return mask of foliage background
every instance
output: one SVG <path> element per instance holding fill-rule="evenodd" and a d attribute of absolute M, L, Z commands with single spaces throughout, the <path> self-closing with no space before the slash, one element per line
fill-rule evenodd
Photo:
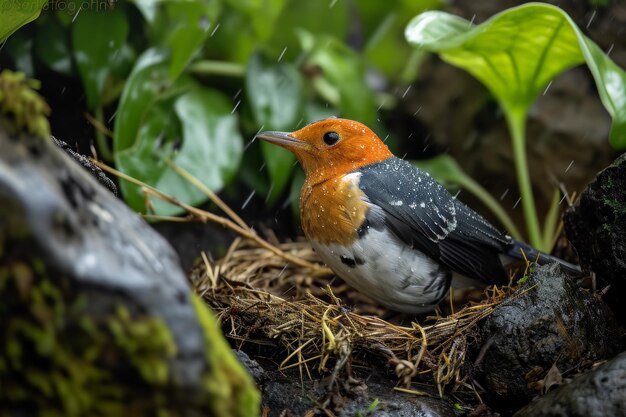
<path fill-rule="evenodd" d="M 193 204 L 202 204 L 205 197 L 170 170 L 173 163 L 192 173 L 214 191 L 221 191 L 251 216 L 262 212 L 282 223 L 297 214 L 295 201 L 303 176 L 289 152 L 252 140 L 259 130 L 294 130 L 312 121 L 334 115 L 360 120 L 373 128 L 398 156 L 423 160 L 446 152 L 458 160 L 456 179 L 466 171 L 501 200 L 516 222 L 521 223 L 511 155 L 502 150 L 509 147 L 504 118 L 495 99 L 466 74 L 453 70 L 423 50 L 411 48 L 404 35 L 406 24 L 424 10 L 445 9 L 478 23 L 516 2 L 490 2 L 474 6 L 430 0 L 412 1 L 335 0 L 307 2 L 292 0 L 159 0 L 139 0 L 92 4 L 75 0 L 47 2 L 40 17 L 11 36 L 0 51 L 0 66 L 18 69 L 42 81 L 42 91 L 52 106 L 52 133 L 88 153 L 92 144 L 98 155 L 124 171 Z M 580 136 L 604 136 L 603 141 L 586 142 L 596 157 L 573 175 L 558 171 L 555 176 L 571 190 L 578 189 L 614 156 L 606 141 L 610 120 L 600 111 L 593 115 L 588 132 L 578 132 Z M 611 3 L 561 4 L 592 39 L 615 30 L 604 23 L 614 18 L 616 5 Z M 542 145 L 530 144 L 548 157 L 541 163 L 556 166 L 566 165 L 573 161 L 567 152 L 558 151 L 573 144 L 559 136 L 558 121 L 531 112 L 531 136 L 534 118 L 546 123 Z M 547 185 L 545 170 L 534 172 L 531 159 L 531 173 L 541 219 L 548 211 L 555 183 Z M 120 184 L 126 201 L 138 211 L 155 210 L 162 214 L 175 214 L 175 209 L 164 205 L 147 206 L 142 192 L 129 184 Z M 619 63 L 622 45 L 608 45 L 609 37 L 598 42 L 604 50 L 613 49 Z M 496 155 L 501 159 L 495 168 L 483 162 Z M 451 166 L 447 160 L 430 168 L 435 171 Z M 480 208 L 473 196 L 462 195 L 472 206 Z M 452 188 L 461 181 L 448 181 Z M 496 140 L 486 140 L 497 131 Z"/>

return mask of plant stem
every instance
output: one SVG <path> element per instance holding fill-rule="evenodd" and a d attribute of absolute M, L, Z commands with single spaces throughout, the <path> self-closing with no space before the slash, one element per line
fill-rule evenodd
<path fill-rule="evenodd" d="M 545 219 L 543 228 L 544 234 L 544 249 L 549 253 L 553 247 L 558 236 L 557 231 L 560 218 L 559 214 L 560 214 L 559 206 L 560 198 L 560 193 L 558 188 L 554 190 L 553 195 L 552 201 L 548 212 Z"/>
<path fill-rule="evenodd" d="M 503 208 L 501 204 L 479 184 L 474 180 L 468 176 L 463 176 L 456 179 L 461 187 L 464 188 L 475 196 L 491 211 L 510 234 L 515 239 L 519 240 L 523 239 L 522 234 Z"/>
<path fill-rule="evenodd" d="M 97 127 L 99 126 L 94 126 L 96 143 L 98 147 L 98 151 L 102 159 L 109 162 L 113 160 L 113 155 L 109 144 L 105 135 L 102 130 Z M 105 126 L 103 109 L 102 105 L 98 105 L 95 110 L 95 118 L 100 126 Z"/>
<path fill-rule="evenodd" d="M 506 118 L 508 123 L 512 138 L 513 151 L 515 163 L 517 180 L 521 198 L 522 207 L 527 229 L 530 244 L 539 250 L 545 251 L 544 244 L 541 234 L 528 168 L 525 142 L 526 112 L 514 109 L 505 109 Z"/>
<path fill-rule="evenodd" d="M 245 74 L 245 66 L 241 64 L 220 61 L 203 60 L 193 63 L 190 67 L 190 71 L 196 74 L 203 75 L 218 75 L 234 77 L 243 77 Z"/>

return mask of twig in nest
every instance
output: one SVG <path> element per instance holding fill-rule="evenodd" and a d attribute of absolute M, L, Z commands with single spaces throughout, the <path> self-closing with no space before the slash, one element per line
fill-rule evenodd
<path fill-rule="evenodd" d="M 102 169 L 142 188 L 148 200 L 156 198 L 184 209 L 189 216 L 179 217 L 149 215 L 148 218 L 175 221 L 211 221 L 233 230 L 246 240 L 236 239 L 223 259 L 214 262 L 202 252 L 202 262 L 192 273 L 190 278 L 196 290 L 217 312 L 222 323 L 230 327 L 229 336 L 241 343 L 248 342 L 265 344 L 272 343 L 285 347 L 288 353 L 280 365 L 280 369 L 299 368 L 302 379 L 304 372 L 311 378 L 309 366 L 313 361 L 319 361 L 318 366 L 323 371 L 331 358 L 335 360 L 330 380 L 334 381 L 344 369 L 348 371 L 354 351 L 366 351 L 386 357 L 393 366 L 406 391 L 417 394 L 422 392 L 408 389 L 416 375 L 431 374 L 441 396 L 447 384 L 464 385 L 458 375 L 465 356 L 468 334 L 475 329 L 476 324 L 492 312 L 497 305 L 513 292 L 514 288 L 492 289 L 484 303 L 467 306 L 447 317 L 427 318 L 427 325 L 414 323 L 411 327 L 404 327 L 387 322 L 376 316 L 358 314 L 343 307 L 338 297 L 327 286 L 333 273 L 321 264 L 308 244 L 301 241 L 274 245 L 260 237 L 220 199 L 187 172 L 170 163 L 175 171 L 206 194 L 228 217 L 224 217 L 192 207 L 144 183 L 94 160 Z"/>

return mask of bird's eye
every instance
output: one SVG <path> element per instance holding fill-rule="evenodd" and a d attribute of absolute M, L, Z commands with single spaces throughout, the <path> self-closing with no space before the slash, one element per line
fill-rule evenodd
<path fill-rule="evenodd" d="M 340 139 L 339 133 L 332 131 L 328 132 L 326 132 L 323 137 L 325 144 L 330 146 L 336 144 Z"/>

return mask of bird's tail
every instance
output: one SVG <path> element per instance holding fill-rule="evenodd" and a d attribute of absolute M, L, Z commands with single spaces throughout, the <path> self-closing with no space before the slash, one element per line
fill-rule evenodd
<path fill-rule="evenodd" d="M 568 272 L 572 274 L 579 275 L 581 272 L 581 268 L 577 265 L 568 262 L 558 258 L 541 252 L 526 243 L 520 241 L 514 240 L 509 250 L 506 255 L 519 260 L 527 260 L 531 262 L 535 261 L 540 265 L 555 262 L 559 264 Z"/>

